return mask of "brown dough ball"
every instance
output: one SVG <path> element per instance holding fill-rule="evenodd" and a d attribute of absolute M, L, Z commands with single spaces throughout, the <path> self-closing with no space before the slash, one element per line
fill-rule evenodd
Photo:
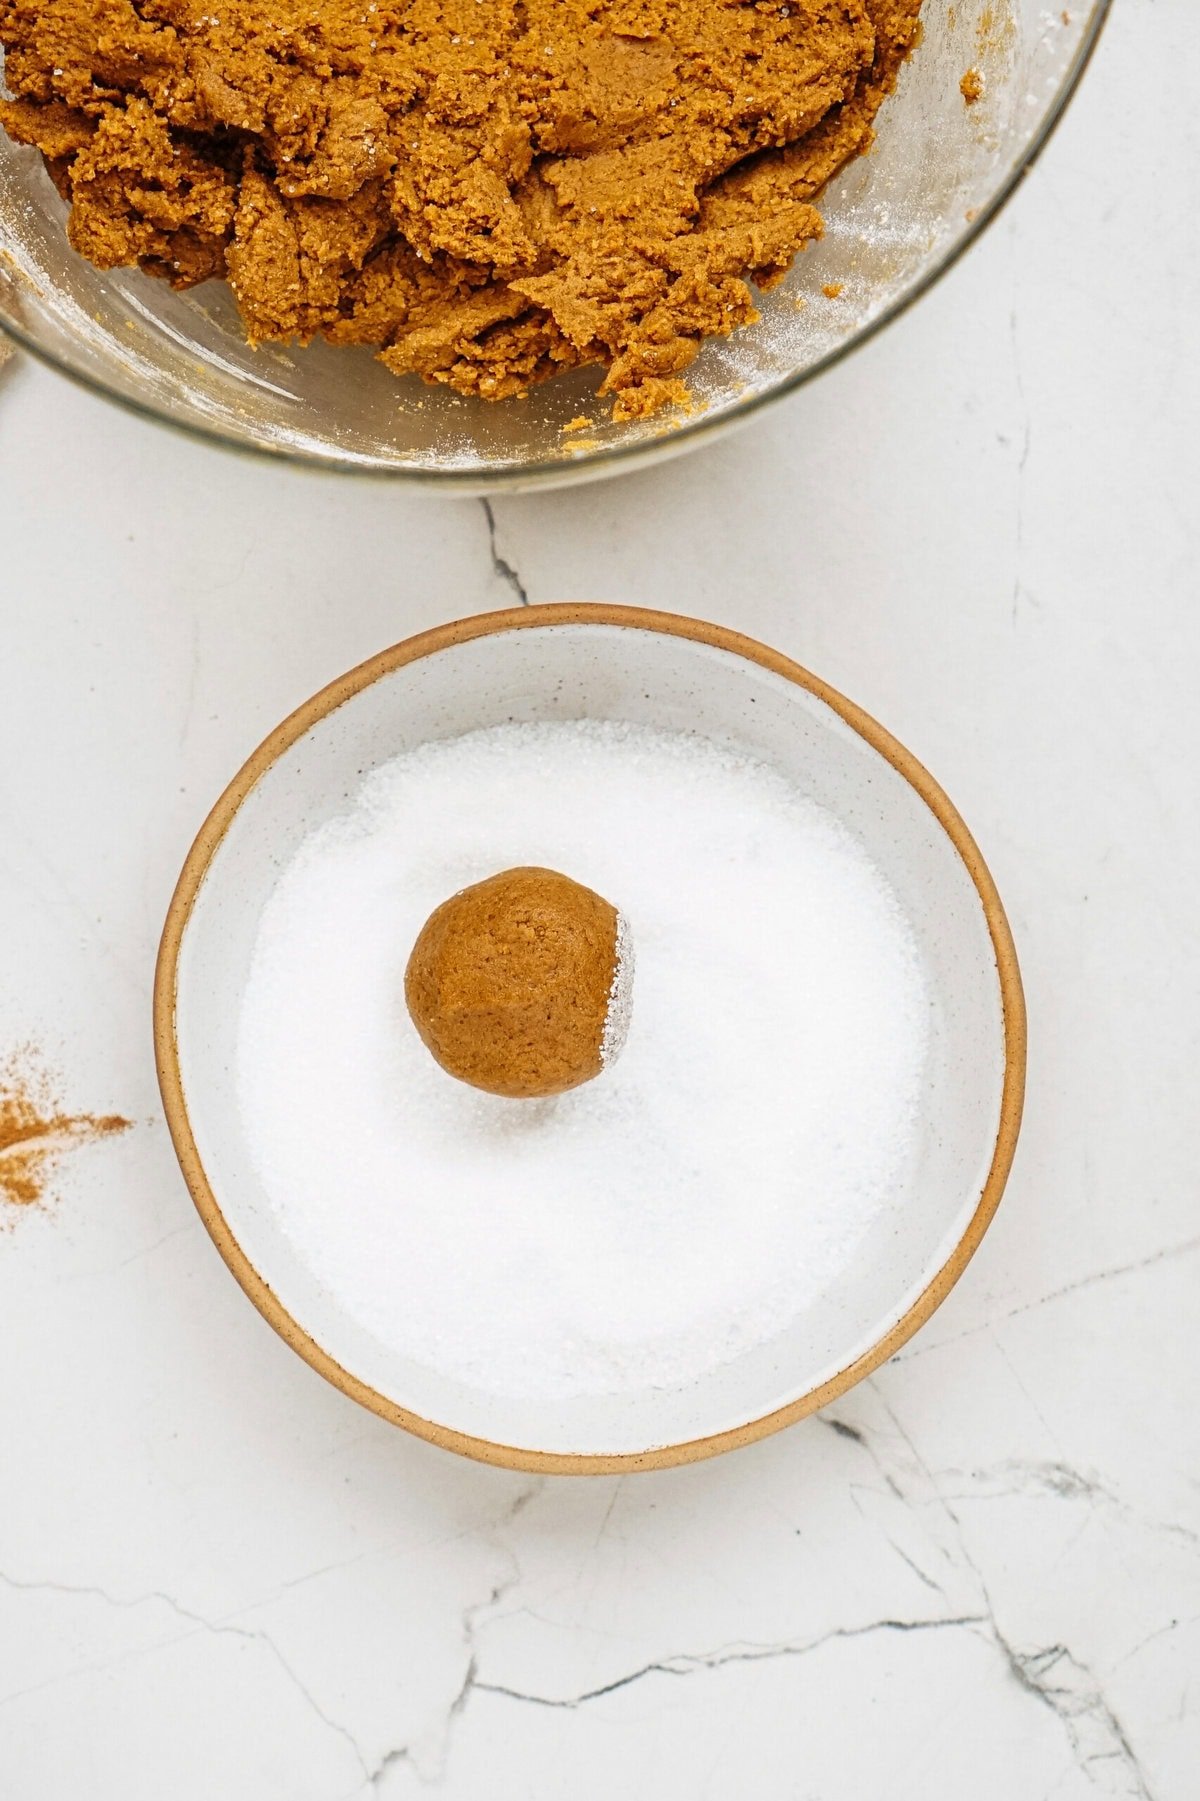
<path fill-rule="evenodd" d="M 621 919 L 616 909 L 599 895 L 554 870 L 522 866 L 496 875 L 453 895 L 433 912 L 416 941 L 405 975 L 405 996 L 416 1029 L 438 1063 L 451 1075 L 488 1092 L 511 1097 L 547 1096 L 564 1092 L 593 1078 L 619 1051 L 627 1016 L 630 967 Z"/>

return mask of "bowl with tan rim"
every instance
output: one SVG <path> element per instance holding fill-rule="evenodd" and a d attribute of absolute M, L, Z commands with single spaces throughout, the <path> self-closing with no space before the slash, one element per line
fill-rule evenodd
<path fill-rule="evenodd" d="M 1014 945 L 996 889 L 968 829 L 934 778 L 870 716 L 783 655 L 726 629 L 683 617 L 603 604 L 525 607 L 463 620 L 404 641 L 338 678 L 280 724 L 237 773 L 205 821 L 182 869 L 163 931 L 155 984 L 155 1051 L 167 1120 L 189 1191 L 218 1250 L 251 1301 L 298 1354 L 352 1399 L 426 1439 L 490 1463 L 547 1472 L 610 1473 L 693 1461 L 751 1442 L 828 1404 L 895 1352 L 937 1309 L 973 1255 L 998 1205 L 1015 1151 L 1024 1089 L 1025 1013 Z M 836 1288 L 769 1340 L 686 1386 L 554 1402 L 488 1393 L 406 1359 L 334 1298 L 285 1233 L 257 1177 L 235 1091 L 237 1020 L 262 910 L 282 867 L 311 830 L 346 810 L 365 775 L 402 752 L 484 726 L 552 718 L 616 720 L 732 740 L 781 772 L 852 831 L 889 882 L 914 932 L 931 1000 L 932 1025 L 914 1158 L 901 1205 L 864 1241 Z"/>

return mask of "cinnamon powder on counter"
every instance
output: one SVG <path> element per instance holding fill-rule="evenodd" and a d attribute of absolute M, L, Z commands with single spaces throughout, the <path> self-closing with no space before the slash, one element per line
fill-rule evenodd
<path fill-rule="evenodd" d="M 31 1053 L 22 1051 L 0 1070 L 0 1201 L 25 1207 L 47 1199 L 49 1182 L 65 1151 L 126 1131 L 133 1123 L 122 1115 L 70 1114 L 61 1105 L 54 1080 Z"/>

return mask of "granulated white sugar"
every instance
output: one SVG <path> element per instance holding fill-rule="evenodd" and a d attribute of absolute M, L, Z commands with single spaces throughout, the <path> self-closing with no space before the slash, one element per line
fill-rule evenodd
<path fill-rule="evenodd" d="M 913 1155 L 929 1005 L 913 935 L 885 879 L 849 831 L 772 769 L 727 744 L 621 724 L 565 723 L 504 726 L 421 748 L 374 772 L 348 813 L 313 832 L 284 871 L 264 910 L 239 1023 L 238 1088 L 248 1139 L 267 1194 L 296 1250 L 339 1305 L 396 1352 L 485 1391 L 547 1400 L 683 1384 L 776 1334 L 836 1281 L 873 1225 L 901 1202 Z M 519 864 L 554 867 L 606 896 L 624 915 L 637 953 L 626 1045 L 594 1081 L 552 1100 L 503 1100 L 463 1086 L 435 1065 L 405 1012 L 402 977 L 414 940 L 431 909 L 463 886 Z"/>
<path fill-rule="evenodd" d="M 626 1042 L 631 1016 L 635 960 L 632 935 L 626 914 L 618 910 L 615 947 L 615 963 L 600 1048 L 602 1066 L 606 1068 L 617 1059 Z"/>

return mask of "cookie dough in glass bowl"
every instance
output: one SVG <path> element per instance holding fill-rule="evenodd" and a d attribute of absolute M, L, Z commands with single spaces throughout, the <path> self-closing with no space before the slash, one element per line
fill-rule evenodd
<path fill-rule="evenodd" d="M 98 270 L 72 249 L 64 231 L 66 208 L 38 152 L 0 135 L 0 327 L 66 373 L 141 412 L 227 445 L 321 467 L 388 476 L 459 492 L 584 480 L 668 455 L 732 425 L 830 365 L 920 295 L 986 225 L 1036 156 L 1086 65 L 1109 2 L 1053 11 L 1032 0 L 967 0 L 955 7 L 924 6 L 922 40 L 876 118 L 877 140 L 870 153 L 848 163 L 816 199 L 825 226 L 778 285 L 755 297 L 760 319 L 705 343 L 685 373 L 691 404 L 622 418 L 597 393 L 605 370 L 591 365 L 569 370 L 518 395 L 492 401 L 393 374 L 367 345 L 266 343 L 251 349 L 227 284 L 217 279 L 180 292 L 141 270 Z"/>

